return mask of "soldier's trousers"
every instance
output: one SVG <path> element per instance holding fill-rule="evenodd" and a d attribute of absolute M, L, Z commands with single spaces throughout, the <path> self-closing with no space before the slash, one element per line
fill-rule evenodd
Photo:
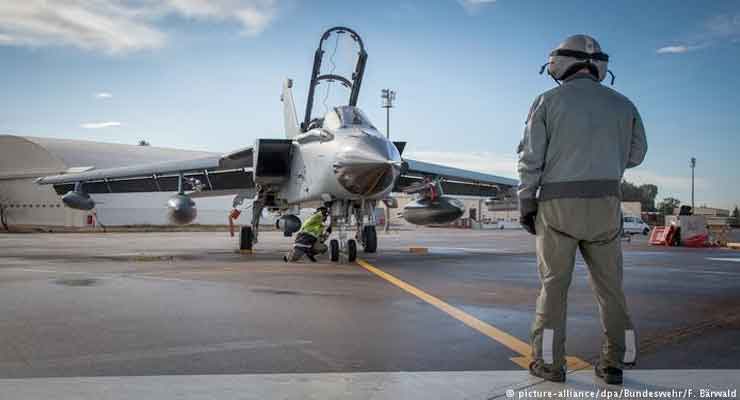
<path fill-rule="evenodd" d="M 623 262 L 620 237 L 622 222 L 620 200 L 615 197 L 582 199 L 554 199 L 540 202 L 536 220 L 536 241 L 538 268 L 542 286 L 536 305 L 536 313 L 531 332 L 532 358 L 557 367 L 565 365 L 565 354 L 567 307 L 567 298 L 575 263 L 576 250 L 579 249 L 588 268 L 590 281 L 599 308 L 604 336 L 601 353 L 601 362 L 607 366 L 621 368 L 635 363 L 637 352 L 636 334 L 628 313 L 622 285 Z"/>
<path fill-rule="evenodd" d="M 327 251 L 327 246 L 322 242 L 313 236 L 305 233 L 298 233 L 293 248 L 287 253 L 286 257 L 289 262 L 298 262 L 306 253 L 310 253 L 314 255 L 322 254 Z"/>

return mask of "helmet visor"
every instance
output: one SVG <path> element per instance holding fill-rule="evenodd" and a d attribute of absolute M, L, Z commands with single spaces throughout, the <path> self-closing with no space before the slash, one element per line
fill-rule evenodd
<path fill-rule="evenodd" d="M 610 57 L 605 53 L 600 52 L 594 53 L 587 53 L 582 51 L 566 49 L 554 49 L 550 54 L 550 56 L 560 56 L 586 60 L 586 59 L 590 59 L 599 61 L 608 62 Z"/>

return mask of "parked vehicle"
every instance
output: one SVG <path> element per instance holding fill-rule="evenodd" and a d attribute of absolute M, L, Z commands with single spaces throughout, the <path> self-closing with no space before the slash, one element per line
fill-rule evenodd
<path fill-rule="evenodd" d="M 639 216 L 625 215 L 623 217 L 623 234 L 639 234 L 648 235 L 650 231 L 650 228 Z"/>

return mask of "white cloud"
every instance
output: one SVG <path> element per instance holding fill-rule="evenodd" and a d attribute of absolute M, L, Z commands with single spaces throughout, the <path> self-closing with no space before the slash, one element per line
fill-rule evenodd
<path fill-rule="evenodd" d="M 669 175 L 641 168 L 627 170 L 624 178 L 632 183 L 641 184 L 651 183 L 657 185 L 659 191 L 656 200 L 659 201 L 667 197 L 673 197 L 678 199 L 684 204 L 690 204 L 691 198 L 691 179 L 690 170 L 687 163 L 683 174 Z M 702 175 L 698 174 L 695 179 L 695 190 L 696 206 L 704 205 L 732 209 L 740 197 L 740 192 L 736 185 L 728 184 L 727 180 L 710 174 Z"/>
<path fill-rule="evenodd" d="M 684 45 L 679 45 L 675 46 L 666 46 L 658 49 L 657 52 L 659 54 L 675 54 L 684 53 L 689 51 L 689 47 Z"/>
<path fill-rule="evenodd" d="M 686 167 L 686 175 L 668 175 L 640 168 L 627 170 L 624 178 L 628 181 L 637 184 L 655 184 L 659 189 L 657 200 L 667 197 L 672 197 L 677 198 L 683 202 L 690 201 L 691 178 L 688 166 Z M 711 193 L 716 191 L 715 183 L 708 179 L 700 177 L 695 177 L 695 189 L 697 193 Z M 710 203 L 723 204 L 723 199 L 709 199 Z"/>
<path fill-rule="evenodd" d="M 657 49 L 657 54 L 681 54 L 710 47 L 716 45 L 726 43 L 737 43 L 740 39 L 740 14 L 733 15 L 725 14 L 721 14 L 713 17 L 705 21 L 701 29 L 681 44 L 665 46 Z"/>
<path fill-rule="evenodd" d="M 493 4 L 498 0 L 457 0 L 460 5 L 470 14 L 474 14 L 481 8 L 487 5 Z"/>
<path fill-rule="evenodd" d="M 276 0 L 141 0 L 133 1 L 101 0 L 71 0 L 63 1 L 26 0 L 22 1 L 0 1 L 0 45 L 38 46 L 53 45 L 69 45 L 85 49 L 103 51 L 110 54 L 122 53 L 163 47 L 168 37 L 158 25 L 164 17 L 171 16 L 216 22 L 233 21 L 241 25 L 244 33 L 253 36 L 265 30 L 274 19 L 277 9 Z"/>
<path fill-rule="evenodd" d="M 276 0 L 158 0 L 163 2 L 182 16 L 192 18 L 209 19 L 218 21 L 233 20 L 239 23 L 242 27 L 242 33 L 251 36 L 257 35 L 266 29 L 274 19 L 277 9 Z"/>
<path fill-rule="evenodd" d="M 637 169 L 630 169 L 625 172 L 625 179 L 633 183 L 640 184 L 654 184 L 658 186 L 660 191 L 664 191 L 673 193 L 685 191 L 686 188 L 690 188 L 691 181 L 690 176 L 667 175 L 644 169 L 639 168 Z M 704 185 L 704 180 L 696 180 L 694 183 Z"/>
<path fill-rule="evenodd" d="M 120 122 L 114 121 L 107 121 L 103 122 L 94 122 L 84 123 L 80 125 L 82 128 L 89 129 L 97 129 L 113 127 L 118 127 L 122 125 Z"/>
<path fill-rule="evenodd" d="M 98 92 L 100 93 L 96 93 L 95 96 L 98 99 L 108 99 L 113 97 L 113 95 L 111 93 L 107 92 Z"/>
<path fill-rule="evenodd" d="M 254 7 L 249 7 L 239 10 L 235 14 L 236 18 L 241 22 L 244 28 L 243 31 L 244 35 L 252 36 L 260 34 L 269 24 L 275 15 L 271 12 L 264 12 Z"/>
<path fill-rule="evenodd" d="M 163 46 L 165 35 L 142 20 L 133 17 L 128 9 L 107 1 L 83 0 L 60 2 L 50 2 L 38 0 L 0 2 L 0 33 L 6 37 L 5 44 L 38 46 L 52 44 L 71 45 L 85 49 L 100 49 L 110 53 L 119 53 Z"/>
<path fill-rule="evenodd" d="M 494 3 L 498 0 L 460 0 L 461 3 L 468 6 L 474 6 Z"/>

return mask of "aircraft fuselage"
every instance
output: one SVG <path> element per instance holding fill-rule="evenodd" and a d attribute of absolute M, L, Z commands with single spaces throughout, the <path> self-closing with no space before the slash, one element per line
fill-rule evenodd
<path fill-rule="evenodd" d="M 343 112 L 355 112 L 356 108 L 346 106 L 337 108 L 327 114 L 323 127 L 317 127 L 293 138 L 293 153 L 291 169 L 292 173 L 287 184 L 282 186 L 277 196 L 289 204 L 296 204 L 320 201 L 341 200 L 377 200 L 386 197 L 391 191 L 399 175 L 402 161 L 400 154 L 395 145 L 364 119 L 358 124 L 341 123 L 336 114 Z"/>

